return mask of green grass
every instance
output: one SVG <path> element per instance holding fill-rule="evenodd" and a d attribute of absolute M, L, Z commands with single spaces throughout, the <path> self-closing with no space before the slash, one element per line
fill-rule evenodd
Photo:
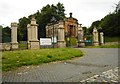
<path fill-rule="evenodd" d="M 116 45 L 109 45 L 97 46 L 86 46 L 86 48 L 120 48 L 120 45 L 114 44 Z"/>
<path fill-rule="evenodd" d="M 19 48 L 27 48 L 27 44 L 22 44 L 20 43 L 18 44 Z"/>
<path fill-rule="evenodd" d="M 76 46 L 77 44 L 77 39 L 72 37 L 71 36 L 70 41 L 71 46 Z"/>
<path fill-rule="evenodd" d="M 118 42 L 118 41 L 120 38 L 120 37 L 105 37 L 105 42 Z"/>
<path fill-rule="evenodd" d="M 6 51 L 2 52 L 2 70 L 4 71 L 8 71 L 14 69 L 16 69 L 18 67 L 32 65 L 36 65 L 44 63 L 47 63 L 55 61 L 67 60 L 75 57 L 79 57 L 83 56 L 83 53 L 79 50 L 71 48 L 56 48 L 54 49 L 47 49 L 31 50 L 24 50 L 10 51 Z"/>

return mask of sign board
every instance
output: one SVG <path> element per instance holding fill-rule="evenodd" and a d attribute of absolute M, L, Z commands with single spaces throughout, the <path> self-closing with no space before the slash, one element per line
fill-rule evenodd
<path fill-rule="evenodd" d="M 40 38 L 40 45 L 52 45 L 51 38 Z"/>
<path fill-rule="evenodd" d="M 91 40 L 87 40 L 84 42 L 91 42 Z"/>
<path fill-rule="evenodd" d="M 57 38 L 58 37 L 54 36 L 52 38 L 52 43 L 57 43 Z"/>

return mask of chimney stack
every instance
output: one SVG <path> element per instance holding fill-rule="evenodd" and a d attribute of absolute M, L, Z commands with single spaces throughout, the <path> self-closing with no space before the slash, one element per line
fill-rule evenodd
<path fill-rule="evenodd" d="M 72 11 L 70 14 L 70 18 L 72 18 Z"/>

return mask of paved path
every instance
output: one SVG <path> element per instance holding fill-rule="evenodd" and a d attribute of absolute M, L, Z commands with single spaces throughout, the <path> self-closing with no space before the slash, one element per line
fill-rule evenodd
<path fill-rule="evenodd" d="M 17 70 L 7 72 L 2 74 L 3 78 L 3 82 L 78 82 L 83 81 L 93 76 L 98 74 L 98 75 L 104 72 L 105 71 L 116 68 L 118 65 L 118 49 L 116 48 L 78 48 L 84 52 L 84 56 L 79 58 L 74 58 L 76 59 L 66 61 L 58 62 L 49 63 L 36 66 L 31 66 L 23 67 Z"/>

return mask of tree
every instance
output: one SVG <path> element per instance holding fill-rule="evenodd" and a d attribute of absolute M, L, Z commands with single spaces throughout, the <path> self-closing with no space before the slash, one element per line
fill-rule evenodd
<path fill-rule="evenodd" d="M 2 41 L 3 43 L 7 42 L 11 42 L 11 29 L 8 27 L 4 27 L 6 28 L 2 28 Z"/>
<path fill-rule="evenodd" d="M 118 36 L 116 37 L 120 36 L 120 24 L 119 26 L 120 22 L 120 18 L 119 20 L 120 16 L 120 1 L 116 6 L 115 12 L 111 13 L 107 15 L 99 21 L 99 20 L 96 21 L 92 23 L 91 27 L 89 28 L 89 32 L 92 33 L 92 30 L 95 25 L 96 27 L 100 33 L 101 30 L 102 31 L 104 32 L 104 35 L 109 37 L 116 36 L 114 37 Z"/>
<path fill-rule="evenodd" d="M 56 5 L 56 6 L 52 4 L 53 5 L 49 5 L 49 4 L 44 7 L 41 9 L 41 14 L 38 10 L 34 15 L 36 16 L 37 22 L 39 26 L 38 27 L 38 32 L 39 30 L 38 35 L 39 39 L 41 37 L 45 37 L 46 35 L 46 31 L 45 26 L 49 23 L 50 23 L 51 18 L 54 16 L 57 20 L 57 21 L 62 20 L 63 20 L 63 19 L 65 16 L 64 10 L 65 11 L 63 4 L 59 3 Z"/>
<path fill-rule="evenodd" d="M 31 23 L 30 22 L 30 20 L 28 18 L 24 17 L 19 19 L 18 30 L 18 41 L 23 41 L 27 40 L 27 24 Z"/>
<path fill-rule="evenodd" d="M 115 12 L 116 13 L 120 11 L 120 0 L 116 5 L 115 3 L 116 7 Z"/>
<path fill-rule="evenodd" d="M 119 26 L 120 22 L 120 19 L 119 21 L 120 15 L 120 10 L 119 12 L 110 14 L 104 17 L 101 21 L 100 26 L 102 27 L 103 31 L 105 34 L 105 36 L 120 36 L 119 33 L 120 35 L 120 24 Z"/>
<path fill-rule="evenodd" d="M 2 31 L 3 27 L 4 26 L 0 25 L 0 43 L 2 43 Z"/>
<path fill-rule="evenodd" d="M 37 21 L 38 27 L 38 38 L 45 37 L 46 37 L 46 31 L 45 26 L 49 23 L 50 23 L 51 18 L 54 16 L 57 20 L 57 21 L 62 20 L 64 19 L 65 15 L 64 11 L 65 11 L 63 4 L 59 3 L 57 5 L 51 4 L 53 5 L 49 5 L 49 4 L 45 6 L 40 10 L 39 10 L 35 13 L 31 15 L 28 16 L 28 18 L 24 17 L 19 19 L 18 35 L 18 41 L 23 40 L 27 40 L 27 24 L 31 23 L 30 22 L 31 16 L 33 16 L 34 15 Z"/>
<path fill-rule="evenodd" d="M 63 20 L 65 18 L 65 14 L 64 11 L 65 13 L 64 5 L 59 2 L 57 5 L 57 15 L 59 16 L 58 20 Z"/>
<path fill-rule="evenodd" d="M 99 20 L 95 21 L 94 21 L 88 30 L 91 35 L 93 31 L 94 26 L 95 27 L 99 30 L 99 25 L 101 21 Z"/>
<path fill-rule="evenodd" d="M 82 27 L 84 31 L 84 35 L 86 35 L 88 31 L 87 27 Z"/>

